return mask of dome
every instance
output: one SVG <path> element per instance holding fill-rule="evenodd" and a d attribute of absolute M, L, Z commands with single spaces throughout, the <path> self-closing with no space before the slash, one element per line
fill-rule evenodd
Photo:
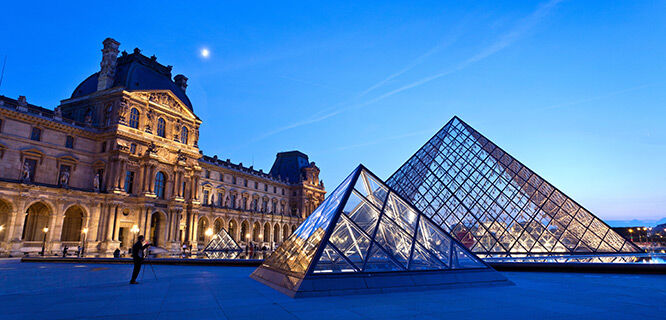
<path fill-rule="evenodd" d="M 172 80 L 171 73 L 171 66 L 164 66 L 157 62 L 155 56 L 149 58 L 141 54 L 139 50 L 135 48 L 134 53 L 130 54 L 123 52 L 117 61 L 116 70 L 112 87 L 124 87 L 128 91 L 155 90 L 169 90 L 174 94 L 191 110 L 193 110 L 191 103 L 184 90 Z M 83 82 L 79 84 L 72 94 L 71 98 L 74 98 L 88 95 L 97 91 L 98 76 L 99 72 L 88 77 Z"/>

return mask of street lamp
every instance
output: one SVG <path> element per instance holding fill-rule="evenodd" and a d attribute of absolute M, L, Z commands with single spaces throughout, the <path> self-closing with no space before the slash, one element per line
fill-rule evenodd
<path fill-rule="evenodd" d="M 633 229 L 630 228 L 628 231 L 629 231 L 631 240 L 633 243 Z"/>
<path fill-rule="evenodd" d="M 206 228 L 205 235 L 205 236 L 209 238 L 210 237 L 213 235 L 213 230 L 212 228 L 208 228 L 207 230 Z"/>
<path fill-rule="evenodd" d="M 134 224 L 130 230 L 134 235 L 132 244 L 136 241 L 136 237 L 139 231 L 140 231 L 137 225 L 135 223 L 135 226 Z"/>
<path fill-rule="evenodd" d="M 46 236 L 49 230 L 49 228 L 48 227 L 44 227 L 42 230 L 44 234 L 43 237 L 43 241 L 41 255 L 44 256 L 45 250 L 45 248 Z"/>
<path fill-rule="evenodd" d="M 88 230 L 88 228 L 83 228 L 82 233 L 82 240 L 81 253 L 81 257 L 83 257 L 85 252 L 85 246 Z"/>

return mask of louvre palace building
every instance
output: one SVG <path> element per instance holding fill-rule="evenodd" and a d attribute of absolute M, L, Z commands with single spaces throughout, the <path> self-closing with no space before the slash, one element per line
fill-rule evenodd
<path fill-rule="evenodd" d="M 198 118 L 186 92 L 188 78 L 180 74 L 172 78 L 172 67 L 159 63 L 155 56 L 147 57 L 137 48 L 131 53 L 119 52 L 119 42 L 108 38 L 103 41 L 101 69 L 78 84 L 69 98 L 65 99 L 53 110 L 33 105 L 23 96 L 14 99 L 0 95 L 0 255 L 18 256 L 39 253 L 44 245 L 45 254 L 60 254 L 66 246 L 75 251 L 81 245 L 87 254 L 107 255 L 119 248 L 126 250 L 138 234 L 144 234 L 151 243 L 172 252 L 180 252 L 184 244 L 194 252 L 202 249 L 214 234 L 224 229 L 241 245 L 251 244 L 274 249 L 325 199 L 324 185 L 319 179 L 319 168 L 303 153 L 296 151 L 278 153 L 269 173 L 203 153 L 198 149 L 199 131 L 202 120 Z"/>

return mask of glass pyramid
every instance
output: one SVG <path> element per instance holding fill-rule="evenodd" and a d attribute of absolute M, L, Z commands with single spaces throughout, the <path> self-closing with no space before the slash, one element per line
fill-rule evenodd
<path fill-rule="evenodd" d="M 357 287 L 359 283 L 364 283 L 363 277 L 379 274 L 407 274 L 420 271 L 439 271 L 448 272 L 465 269 L 489 271 L 493 273 L 491 281 L 507 281 L 433 222 L 387 186 L 377 177 L 361 165 L 338 186 L 335 190 L 263 264 L 253 273 L 252 277 L 292 296 L 299 291 L 313 291 L 302 286 L 303 280 L 309 280 L 310 289 L 315 288 L 325 290 L 317 280 L 332 276 L 358 282 L 349 285 L 355 289 L 364 289 L 363 285 Z M 462 281 L 475 282 L 476 278 Z M 334 287 L 345 286 L 337 282 Z M 438 285 L 436 280 L 428 285 Z M 358 275 L 347 279 L 346 275 Z"/>
<path fill-rule="evenodd" d="M 439 226 L 481 257 L 535 255 L 573 253 L 598 253 L 643 252 L 638 247 L 615 232 L 601 220 L 458 118 L 454 117 L 386 181 L 388 185 L 411 202 Z"/>
<path fill-rule="evenodd" d="M 235 251 L 242 251 L 242 248 L 237 244 L 226 230 L 223 228 L 216 234 L 215 234 L 205 248 L 204 252 Z"/>

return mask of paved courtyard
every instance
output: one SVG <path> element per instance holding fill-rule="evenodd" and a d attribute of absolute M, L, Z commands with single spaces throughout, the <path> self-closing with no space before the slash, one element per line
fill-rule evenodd
<path fill-rule="evenodd" d="M 127 282 L 132 269 L 130 265 L 22 263 L 14 259 L 1 259 L 0 264 L 0 319 L 317 319 L 488 319 L 615 319 L 623 317 L 639 317 L 643 319 L 666 319 L 666 275 L 612 275 L 590 274 L 509 272 L 503 273 L 517 285 L 508 287 L 451 289 L 446 290 L 296 299 L 289 298 L 249 278 L 254 268 L 244 267 L 184 266 L 155 265 L 154 269 L 157 276 L 156 281 L 149 266 L 139 278 L 141 285 L 131 286 Z"/>

